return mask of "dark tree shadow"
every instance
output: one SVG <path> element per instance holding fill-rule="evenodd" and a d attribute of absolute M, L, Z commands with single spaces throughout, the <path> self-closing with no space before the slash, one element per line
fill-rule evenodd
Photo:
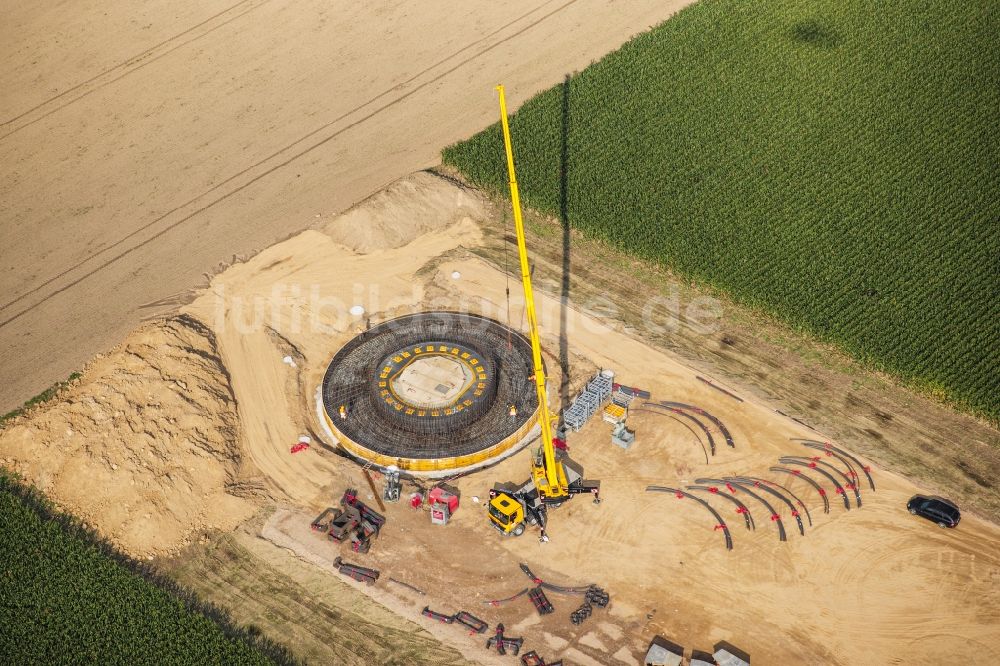
<path fill-rule="evenodd" d="M 832 48 L 837 46 L 840 41 L 840 35 L 833 29 L 817 19 L 808 19 L 798 22 L 792 26 L 791 33 L 795 40 L 818 47 L 825 48 Z"/>
<path fill-rule="evenodd" d="M 569 140 L 570 118 L 570 108 L 569 97 L 571 76 L 567 74 L 562 85 L 561 134 L 559 207 L 562 232 L 562 270 L 560 304 L 559 358 L 561 378 L 560 385 L 560 411 L 567 409 L 570 404 L 570 369 L 568 339 L 568 313 L 571 281 L 570 270 L 570 230 L 568 206 Z"/>

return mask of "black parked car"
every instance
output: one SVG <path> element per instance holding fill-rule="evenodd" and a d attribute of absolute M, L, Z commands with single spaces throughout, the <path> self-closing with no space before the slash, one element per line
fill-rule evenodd
<path fill-rule="evenodd" d="M 911 514 L 918 515 L 936 522 L 939 526 L 953 528 L 957 526 L 961 518 L 960 511 L 954 503 L 939 497 L 916 495 L 908 501 L 907 508 Z"/>

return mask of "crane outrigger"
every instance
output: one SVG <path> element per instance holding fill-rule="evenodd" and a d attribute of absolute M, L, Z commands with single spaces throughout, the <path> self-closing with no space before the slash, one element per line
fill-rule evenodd
<path fill-rule="evenodd" d="M 490 494 L 488 513 L 493 526 L 503 534 L 518 536 L 524 533 L 527 524 L 540 524 L 542 541 L 548 540 L 545 532 L 547 509 L 557 507 L 577 494 L 589 493 L 593 495 L 595 504 L 600 502 L 599 491 L 601 482 L 584 480 L 581 467 L 571 460 L 564 449 L 556 452 L 552 423 L 553 415 L 549 409 L 547 388 L 528 257 L 503 85 L 498 85 L 502 129 L 505 148 L 510 189 L 533 362 L 533 377 L 538 398 L 541 444 L 532 457 L 531 478 L 523 484 L 496 484 Z"/>

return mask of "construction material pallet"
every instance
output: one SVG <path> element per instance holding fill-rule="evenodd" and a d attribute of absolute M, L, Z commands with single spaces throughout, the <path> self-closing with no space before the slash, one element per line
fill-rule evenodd
<path fill-rule="evenodd" d="M 430 610 L 428 606 L 426 606 L 422 609 L 421 614 L 426 617 L 448 624 L 452 624 L 455 620 L 454 616 L 441 613 Z"/>
<path fill-rule="evenodd" d="M 626 450 L 629 449 L 634 442 L 636 437 L 633 431 L 628 429 L 623 421 L 614 424 L 611 436 L 611 440 L 612 444 Z"/>
<path fill-rule="evenodd" d="M 386 522 L 386 518 L 359 500 L 355 489 L 347 489 L 341 499 L 339 508 L 329 507 L 313 520 L 310 526 L 315 531 L 326 534 L 330 539 L 338 542 L 349 541 L 354 552 L 365 553 L 370 549 L 372 539 L 376 537 Z"/>
<path fill-rule="evenodd" d="M 467 627 L 473 632 L 479 634 L 484 633 L 488 628 L 488 624 L 470 613 L 465 611 L 461 611 L 455 614 L 454 619 L 457 622 Z"/>
<path fill-rule="evenodd" d="M 612 403 L 606 406 L 603 411 L 603 421 L 613 424 L 617 424 L 623 422 L 626 417 L 626 408 L 620 405 Z"/>
<path fill-rule="evenodd" d="M 504 635 L 504 624 L 498 624 L 494 635 L 488 638 L 486 646 L 488 650 L 495 648 L 500 655 L 504 655 L 509 651 L 515 656 L 517 656 L 523 644 L 523 638 L 509 638 Z"/>
<path fill-rule="evenodd" d="M 533 650 L 521 656 L 521 662 L 522 666 L 562 666 L 563 662 L 560 660 L 553 662 L 547 662 L 538 655 L 536 651 Z"/>
<path fill-rule="evenodd" d="M 357 581 L 371 585 L 377 581 L 380 575 L 380 571 L 344 562 L 339 556 L 334 561 L 334 565 L 340 573 Z"/>
<path fill-rule="evenodd" d="M 596 377 L 589 382 L 587 389 L 597 396 L 598 400 L 602 403 L 610 398 L 613 387 L 613 378 L 602 373 L 598 373 Z"/>
<path fill-rule="evenodd" d="M 622 386 L 616 385 L 611 397 L 611 402 L 616 405 L 623 407 L 627 409 L 635 399 L 637 397 L 633 394 L 624 390 Z"/>
<path fill-rule="evenodd" d="M 533 604 L 540 615 L 550 614 L 550 613 L 554 612 L 554 608 L 548 599 L 541 587 L 535 587 L 529 591 L 528 595 Z"/>
<path fill-rule="evenodd" d="M 650 392 L 645 390 L 634 387 L 630 387 L 618 384 L 614 384 L 615 391 L 628 395 L 634 398 L 650 399 L 651 395 Z"/>
<path fill-rule="evenodd" d="M 575 432 L 580 430 L 591 417 L 611 396 L 613 383 L 613 378 L 599 372 L 586 386 L 563 413 L 562 420 L 566 426 Z"/>

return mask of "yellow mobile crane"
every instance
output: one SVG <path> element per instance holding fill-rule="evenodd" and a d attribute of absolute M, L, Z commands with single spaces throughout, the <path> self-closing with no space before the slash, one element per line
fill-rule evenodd
<path fill-rule="evenodd" d="M 540 524 L 542 541 L 548 541 L 545 532 L 547 507 L 556 507 L 576 494 L 589 493 L 593 495 L 595 504 L 600 502 L 599 494 L 600 482 L 584 480 L 581 468 L 562 451 L 557 454 L 553 441 L 552 414 L 549 409 L 545 375 L 528 258 L 503 85 L 497 85 L 514 220 L 529 332 L 532 350 L 534 379 L 540 413 L 541 445 L 532 458 L 531 478 L 519 487 L 513 484 L 496 484 L 490 494 L 488 513 L 492 523 L 502 534 L 518 536 L 524 533 L 527 524 Z"/>

